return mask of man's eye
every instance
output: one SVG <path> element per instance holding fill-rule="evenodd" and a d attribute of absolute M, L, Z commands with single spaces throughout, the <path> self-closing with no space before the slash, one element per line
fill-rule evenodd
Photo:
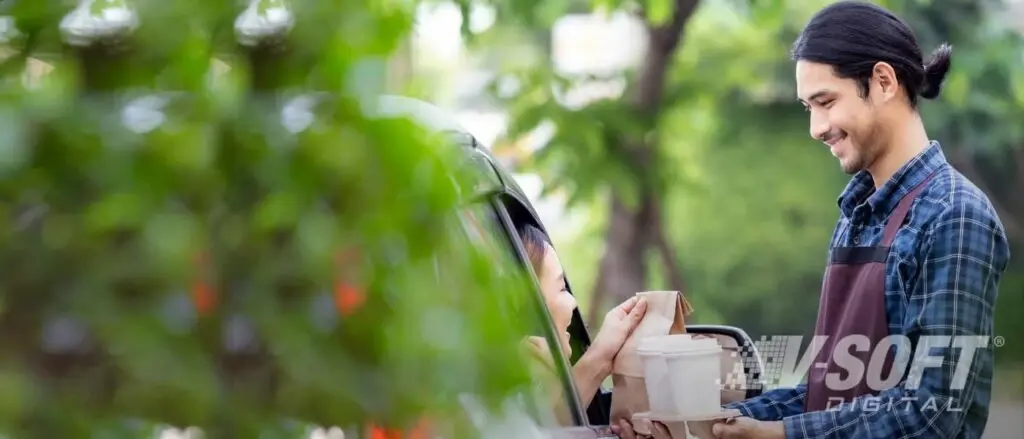
<path fill-rule="evenodd" d="M 834 104 L 835 100 L 834 99 L 830 99 L 826 101 L 821 103 L 820 105 L 825 108 L 829 108 Z"/>

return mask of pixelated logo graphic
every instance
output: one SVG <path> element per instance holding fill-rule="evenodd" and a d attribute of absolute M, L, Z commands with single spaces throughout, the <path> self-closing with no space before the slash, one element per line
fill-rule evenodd
<path fill-rule="evenodd" d="M 744 346 L 730 353 L 733 359 L 731 371 L 725 374 L 725 382 L 721 384 L 723 389 L 755 389 L 768 390 L 780 387 L 792 387 L 802 382 L 809 372 L 821 370 L 826 387 L 836 391 L 848 390 L 862 382 L 879 391 L 897 386 L 902 381 L 906 389 L 917 389 L 925 371 L 931 368 L 951 367 L 954 371 L 951 389 L 963 389 L 969 369 L 979 349 L 1002 346 L 1005 342 L 999 337 L 969 336 L 920 336 L 914 344 L 907 336 L 895 335 L 887 337 L 874 345 L 864 335 L 852 335 L 836 339 L 830 354 L 818 356 L 829 337 L 814 336 L 803 351 L 804 336 L 785 335 L 764 337 L 753 342 L 753 346 Z M 891 369 L 884 366 L 887 355 L 892 361 Z M 754 353 L 755 348 L 760 355 L 761 365 Z"/>
<path fill-rule="evenodd" d="M 800 349 L 803 336 L 770 336 L 753 342 L 753 346 L 743 346 L 730 354 L 734 359 L 733 370 L 726 374 L 726 381 L 723 385 L 723 389 L 755 389 L 768 390 L 781 386 L 794 385 L 787 380 L 794 374 L 797 369 L 796 361 L 800 355 Z M 758 358 L 755 353 L 759 353 L 762 363 L 758 365 Z M 758 369 L 761 373 L 757 374 Z"/>

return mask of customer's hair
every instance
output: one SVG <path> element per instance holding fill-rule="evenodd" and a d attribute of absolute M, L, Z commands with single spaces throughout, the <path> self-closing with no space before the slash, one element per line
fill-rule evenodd
<path fill-rule="evenodd" d="M 917 95 L 927 99 L 935 99 L 940 93 L 942 84 L 951 64 L 951 46 L 944 43 L 933 52 L 928 62 L 924 62 L 914 34 L 906 23 L 884 8 L 867 2 L 844 0 L 830 5 L 815 14 L 802 31 L 793 46 L 791 58 L 795 61 L 804 60 L 833 66 L 837 76 L 857 80 L 862 99 L 867 97 L 873 68 L 876 63 L 885 62 L 892 66 L 900 83 L 907 93 L 912 107 L 917 107 Z"/>
<path fill-rule="evenodd" d="M 548 245 L 550 245 L 550 241 L 547 235 L 537 227 L 532 225 L 525 225 L 520 228 L 518 232 L 529 260 L 536 274 L 540 276 Z"/>

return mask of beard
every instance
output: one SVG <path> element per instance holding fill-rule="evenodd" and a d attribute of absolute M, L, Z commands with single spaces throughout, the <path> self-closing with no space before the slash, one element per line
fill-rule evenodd
<path fill-rule="evenodd" d="M 864 169 L 867 166 L 863 165 L 865 161 L 863 156 L 864 152 L 858 149 L 852 152 L 853 153 L 849 159 L 845 161 L 841 160 L 840 165 L 843 172 L 849 175 L 853 175 Z"/>
<path fill-rule="evenodd" d="M 872 122 L 865 130 L 858 130 L 860 134 L 849 133 L 848 138 L 851 148 L 851 153 L 847 160 L 841 160 L 840 165 L 845 174 L 851 175 L 855 174 L 863 170 L 867 169 L 875 163 L 881 154 L 882 142 L 884 130 L 878 122 Z"/>

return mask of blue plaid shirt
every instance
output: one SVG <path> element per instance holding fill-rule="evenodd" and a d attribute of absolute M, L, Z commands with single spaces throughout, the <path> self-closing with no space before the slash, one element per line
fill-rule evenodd
<path fill-rule="evenodd" d="M 902 197 L 934 171 L 935 175 L 916 200 L 906 222 L 895 237 L 886 265 L 885 304 L 890 334 L 904 335 L 916 342 L 920 336 L 992 336 L 994 310 L 998 285 L 1009 258 L 1009 247 L 1003 227 L 987 197 L 972 183 L 948 164 L 938 144 L 934 142 L 899 171 L 877 191 L 867 171 L 855 175 L 838 200 L 841 213 L 830 246 L 873 246 L 880 243 L 885 222 Z M 727 406 L 761 421 L 783 421 L 787 438 L 980 438 L 987 422 L 993 374 L 993 353 L 991 347 L 976 350 L 964 387 L 952 388 L 959 348 L 933 348 L 930 354 L 942 357 L 942 366 L 923 369 L 919 387 L 910 390 L 901 384 L 876 396 L 883 401 L 913 400 L 908 408 L 907 403 L 865 409 L 864 397 L 829 411 L 804 412 L 806 385 L 772 390 L 754 398 Z"/>

